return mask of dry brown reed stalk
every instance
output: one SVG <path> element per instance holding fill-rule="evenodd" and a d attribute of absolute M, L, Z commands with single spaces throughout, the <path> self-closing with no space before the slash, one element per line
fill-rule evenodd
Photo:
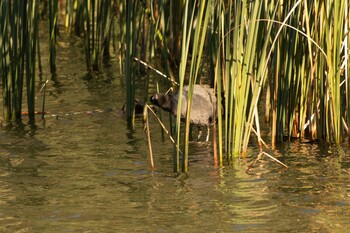
<path fill-rule="evenodd" d="M 249 165 L 248 169 L 247 167 L 246 173 L 248 173 L 250 171 L 257 161 L 259 161 L 263 155 L 265 155 L 271 159 L 275 162 L 279 164 L 287 169 L 288 169 L 288 166 L 277 159 L 266 152 L 262 151 L 261 150 L 257 157 L 251 165 Z"/>
<path fill-rule="evenodd" d="M 174 139 L 173 138 L 170 134 L 169 132 L 164 125 L 157 115 L 153 110 L 147 103 L 146 105 L 147 109 L 155 116 L 158 122 L 163 129 L 165 133 L 169 136 L 169 138 L 173 144 L 177 146 Z M 178 149 L 182 155 L 182 153 L 180 149 L 179 147 Z"/>
<path fill-rule="evenodd" d="M 154 162 L 153 157 L 152 146 L 150 132 L 149 122 L 148 111 L 149 106 L 146 104 L 147 106 L 146 110 L 144 112 L 144 117 L 146 124 L 147 136 L 149 149 L 150 155 L 150 159 L 152 170 L 153 172 L 154 170 Z"/>

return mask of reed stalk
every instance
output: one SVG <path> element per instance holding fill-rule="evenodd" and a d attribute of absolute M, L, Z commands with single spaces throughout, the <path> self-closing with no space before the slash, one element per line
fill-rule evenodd
<path fill-rule="evenodd" d="M 27 3 L 27 26 L 25 36 L 27 38 L 25 47 L 26 51 L 26 55 L 25 59 L 26 63 L 26 79 L 27 95 L 28 111 L 29 121 L 34 123 L 35 113 L 35 94 L 36 60 L 36 49 L 38 36 L 38 12 L 37 7 L 38 9 L 37 1 L 33 0 L 31 3 Z"/>
<path fill-rule="evenodd" d="M 342 65 L 342 67 L 344 67 L 345 88 L 346 104 L 346 113 L 348 132 L 347 131 L 348 139 L 349 144 L 350 142 L 350 129 L 349 131 L 350 123 L 350 96 L 349 92 L 350 90 L 349 71 L 350 73 L 349 56 L 350 54 L 346 51 L 349 51 L 350 47 L 350 38 L 349 34 L 350 28 L 350 19 L 349 21 L 350 13 L 350 7 L 348 2 L 347 1 L 343 4 L 345 4 L 344 9 L 345 7 L 344 14 L 344 32 L 345 36 L 343 44 L 344 44 L 344 61 Z"/>
<path fill-rule="evenodd" d="M 173 73 L 178 72 L 178 90 L 181 94 L 186 82 L 189 86 L 185 132 L 180 132 L 181 117 L 179 113 L 176 120 L 174 155 L 174 172 L 188 171 L 190 120 L 194 84 L 204 81 L 199 78 L 204 56 L 209 60 L 208 82 L 215 87 L 218 103 L 224 103 L 223 109 L 217 108 L 218 123 L 217 127 L 219 162 L 221 164 L 225 153 L 229 161 L 247 152 L 252 132 L 256 135 L 260 146 L 264 145 L 260 129 L 259 116 L 263 110 L 259 107 L 262 93 L 266 91 L 266 115 L 270 124 L 272 146 L 287 139 L 296 138 L 312 140 L 317 139 L 339 144 L 347 137 L 350 142 L 350 110 L 349 91 L 350 87 L 349 76 L 349 17 L 350 7 L 348 1 L 336 0 L 309 2 L 305 0 L 285 1 L 248 0 L 174 1 L 163 0 L 159 1 L 67 0 L 65 25 L 69 31 L 73 31 L 79 36 L 84 33 L 86 64 L 89 71 L 99 70 L 104 55 L 109 56 L 110 44 L 116 30 L 113 23 L 115 9 L 117 8 L 119 19 L 120 65 L 123 69 L 126 104 L 126 116 L 129 127 L 134 123 L 135 71 L 134 57 L 139 57 L 150 65 L 158 52 L 162 55 L 166 76 L 174 80 Z M 38 57 L 40 63 L 40 43 L 38 35 L 38 1 L 16 1 L 2 0 L 0 4 L 0 65 L 2 82 L 3 116 L 6 123 L 20 120 L 24 87 L 27 95 L 29 120 L 34 122 L 35 104 L 35 66 Z M 56 74 L 56 53 L 58 0 L 48 2 L 49 12 L 49 31 L 50 35 L 49 48 L 51 73 Z M 178 112 L 181 112 L 182 99 L 179 97 Z M 184 146 L 184 155 L 180 153 L 180 147 Z"/>
<path fill-rule="evenodd" d="M 29 118 L 30 122 L 34 122 L 35 94 L 35 76 L 36 54 L 37 37 L 38 29 L 37 1 L 33 1 L 29 3 L 21 1 L 2 1 L 0 4 L 1 11 L 0 16 L 0 33 L 1 51 L 0 51 L 3 98 L 3 115 L 5 124 L 17 122 L 21 120 L 23 90 L 24 74 L 26 78 L 27 97 Z"/>
<path fill-rule="evenodd" d="M 225 148 L 229 160 L 239 155 L 242 150 L 242 145 L 244 146 L 248 142 L 252 123 L 250 123 L 247 113 L 256 108 L 251 103 L 259 97 L 251 95 L 254 90 L 262 87 L 254 84 L 259 81 L 259 74 L 262 66 L 260 61 L 263 61 L 266 53 L 267 45 L 266 41 L 256 39 L 264 32 L 267 37 L 271 28 L 254 22 L 262 16 L 263 2 L 258 1 L 251 5 L 246 1 L 237 1 L 227 4 L 230 11 L 236 12 L 232 18 L 229 12 L 221 16 L 226 19 L 217 25 L 222 25 L 220 49 L 218 55 L 216 65 L 216 77 L 217 93 L 223 91 L 225 97 L 224 101 L 225 109 L 225 129 L 224 133 L 225 137 Z M 219 118 L 218 134 L 221 135 L 221 119 Z M 223 9 L 226 5 L 221 3 Z M 219 137 L 219 145 L 222 143 Z M 217 98 L 219 103 L 221 98 Z"/>
<path fill-rule="evenodd" d="M 327 108 L 326 117 L 328 121 L 327 124 L 327 139 L 336 143 L 341 143 L 341 116 L 343 112 L 343 107 L 341 103 L 341 90 L 340 86 L 341 80 L 341 71 L 340 66 L 342 58 L 341 46 L 344 36 L 344 5 L 345 5 L 344 1 L 337 0 L 333 1 L 325 1 L 321 9 L 325 17 L 331 20 L 325 20 L 325 29 L 324 42 L 323 40 L 328 61 L 328 67 L 322 68 L 328 72 L 326 81 L 328 86 L 327 95 Z"/>
<path fill-rule="evenodd" d="M 53 1 L 49 1 L 49 26 L 50 40 L 49 44 L 50 50 L 50 66 L 51 74 L 53 74 L 53 76 L 56 72 L 56 53 L 57 33 L 58 27 L 57 23 L 58 5 L 58 0 L 51 0 Z"/>
<path fill-rule="evenodd" d="M 210 79 L 217 93 L 218 103 L 224 102 L 224 118 L 218 117 L 218 146 L 220 165 L 225 152 L 229 161 L 247 152 L 252 131 L 256 134 L 260 146 L 264 145 L 260 130 L 259 116 L 262 111 L 259 107 L 262 92 L 267 89 L 266 114 L 271 126 L 271 145 L 280 143 L 287 138 L 319 139 L 337 143 L 341 142 L 350 123 L 349 83 L 348 79 L 349 35 L 349 5 L 347 1 L 331 0 L 311 3 L 305 0 L 283 1 L 212 0 L 208 2 L 192 1 L 164 1 L 123 2 L 119 3 L 120 45 L 125 44 L 125 51 L 120 55 L 124 62 L 124 80 L 128 122 L 132 125 L 135 90 L 135 80 L 133 70 L 133 57 L 148 58 L 150 64 L 158 45 L 163 58 L 168 78 L 178 66 L 178 90 L 181 94 L 186 81 L 189 85 L 188 104 L 184 141 L 182 139 L 180 129 L 180 114 L 176 119 L 176 125 L 174 155 L 174 171 L 187 171 L 190 114 L 194 84 L 199 82 L 199 72 L 203 56 L 208 57 Z M 102 47 L 109 41 L 112 15 L 109 10 L 111 1 L 84 0 L 85 12 L 87 63 L 94 67 L 98 67 Z M 70 11 L 68 21 L 72 19 L 79 11 Z M 180 157 L 180 145 L 184 145 L 184 157 Z M 183 101 L 179 97 L 178 108 L 179 113 Z M 203 55 L 203 47 L 208 44 L 207 54 Z M 222 109 L 218 107 L 217 115 L 222 116 Z M 11 71 L 3 69 L 4 74 Z M 75 10 L 80 8 L 74 5 Z"/>
<path fill-rule="evenodd" d="M 188 55 L 189 47 L 189 42 L 190 36 L 188 35 L 191 31 L 188 28 L 188 23 L 187 19 L 189 12 L 189 6 L 188 8 L 189 1 L 186 1 L 183 14 L 182 23 L 182 29 L 181 52 L 181 61 L 179 68 L 179 87 L 178 91 L 179 93 L 183 93 L 183 89 L 185 77 L 186 63 Z M 174 155 L 173 159 L 174 165 L 174 172 L 180 172 L 180 151 L 181 143 L 180 138 L 181 132 L 180 128 L 181 120 L 181 114 L 176 114 L 178 115 L 176 117 L 176 121 L 175 138 L 176 144 L 174 148 Z M 178 98 L 177 109 L 177 113 L 181 113 L 182 105 L 182 98 Z"/>
<path fill-rule="evenodd" d="M 192 50 L 191 55 L 192 57 L 190 65 L 189 87 L 188 92 L 186 123 L 185 140 L 185 150 L 182 170 L 187 172 L 188 168 L 188 147 L 190 132 L 190 125 L 192 102 L 192 98 L 193 94 L 194 86 L 197 82 L 199 71 L 201 64 L 203 49 L 205 44 L 210 14 L 211 1 L 205 2 L 207 1 L 201 1 L 197 10 L 196 17 L 195 28 L 193 22 L 195 21 L 191 20 L 190 22 L 189 31 L 194 27 L 194 32 Z M 192 14 L 196 14 L 193 11 Z M 189 38 L 191 35 L 189 32 Z M 196 1 L 193 3 L 196 4 Z"/>
<path fill-rule="evenodd" d="M 2 86 L 3 108 L 3 117 L 5 124 L 11 120 L 11 94 L 10 89 L 11 85 L 10 72 L 10 37 L 8 32 L 9 28 L 9 9 L 10 11 L 9 1 L 2 1 L 0 4 L 1 8 L 0 17 L 1 21 L 0 22 L 0 37 L 1 47 L 0 55 L 1 63 L 0 67 L 2 80 Z"/>
<path fill-rule="evenodd" d="M 113 23 L 113 7 L 114 2 L 111 0 L 86 0 L 83 2 L 76 1 L 84 7 L 79 6 L 76 15 L 83 16 L 84 28 L 85 49 L 87 69 L 90 71 L 99 71 L 101 66 L 103 57 L 109 57 L 109 51 L 111 40 L 111 31 Z M 78 19 L 75 23 L 79 25 L 82 20 Z M 80 26 L 76 30 L 77 33 L 79 33 Z M 74 16 L 70 16 L 66 21 L 71 19 Z M 81 9 L 83 9 L 83 14 L 81 14 Z M 66 11 L 71 12 L 71 9 Z"/>
<path fill-rule="evenodd" d="M 124 57 L 125 61 L 124 68 L 124 85 L 126 101 L 126 117 L 129 127 L 133 127 L 134 123 L 134 112 L 135 90 L 135 78 L 133 58 L 138 57 L 139 45 L 139 35 L 146 32 L 139 31 L 142 30 L 142 15 L 141 6 L 138 2 L 126 1 L 125 10 L 125 33 L 125 42 L 125 53 Z"/>

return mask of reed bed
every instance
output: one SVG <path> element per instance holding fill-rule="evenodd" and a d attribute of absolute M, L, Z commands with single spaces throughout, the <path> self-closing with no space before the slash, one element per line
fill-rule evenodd
<path fill-rule="evenodd" d="M 38 22 L 37 1 L 26 2 L 22 1 L 9 1 L 5 0 L 0 2 L 0 39 L 1 49 L 0 54 L 1 64 L 0 64 L 2 83 L 3 111 L 3 118 L 5 124 L 17 122 L 21 120 L 22 104 L 24 80 L 26 84 L 28 107 L 28 115 L 30 121 L 34 121 L 35 92 L 36 60 L 36 52 L 38 28 Z"/>
<path fill-rule="evenodd" d="M 215 87 L 219 103 L 224 102 L 223 109 L 218 108 L 217 116 L 225 115 L 218 118 L 218 138 L 219 164 L 223 161 L 224 154 L 230 162 L 236 157 L 246 153 L 252 135 L 256 135 L 261 148 L 267 146 L 262 137 L 260 128 L 262 112 L 271 128 L 271 145 L 293 139 L 322 140 L 339 144 L 348 136 L 349 108 L 348 86 L 349 52 L 348 22 L 349 4 L 343 1 L 324 1 L 320 2 L 294 1 L 217 1 L 205 3 L 198 1 L 184 1 L 181 10 L 182 21 L 181 42 L 181 54 L 178 79 L 180 93 L 186 82 L 193 91 L 193 84 L 200 82 L 209 82 Z M 180 136 L 180 116 L 176 121 L 177 128 L 176 135 L 177 149 L 181 144 L 180 139 L 184 138 L 184 154 L 182 159 L 177 151 L 175 160 L 183 165 L 174 167 L 176 171 L 187 170 L 189 129 L 189 120 L 192 92 L 188 96 L 188 116 L 186 122 L 185 137 Z M 199 65 L 206 62 L 203 57 L 207 58 L 209 70 L 207 74 L 213 74 L 206 80 L 197 79 Z M 261 100 L 266 97 L 266 109 L 261 107 Z M 202 53 L 203 42 L 209 48 Z M 181 99 L 178 103 L 178 109 L 181 109 Z"/>
<path fill-rule="evenodd" d="M 126 118 L 129 125 L 134 126 L 135 76 L 141 74 L 143 67 L 137 60 L 143 61 L 150 68 L 160 60 L 166 75 L 172 81 L 169 86 L 176 82 L 178 91 L 182 92 L 184 86 L 189 85 L 188 105 L 185 132 L 180 131 L 181 118 L 177 116 L 175 124 L 174 168 L 176 172 L 188 170 L 190 116 L 194 84 L 207 83 L 216 89 L 218 102 L 223 106 L 217 108 L 217 123 L 215 130 L 214 154 L 219 153 L 216 162 L 222 165 L 224 156 L 230 162 L 237 157 L 246 154 L 252 136 L 256 137 L 262 151 L 267 146 L 261 132 L 264 117 L 271 130 L 270 147 L 289 139 L 320 140 L 338 144 L 349 138 L 350 111 L 349 90 L 349 17 L 350 7 L 348 1 L 338 0 L 309 1 L 303 0 L 288 1 L 246 0 L 174 1 L 162 0 L 158 1 L 78 0 L 65 0 L 65 25 L 68 32 L 81 36 L 85 43 L 86 63 L 88 72 L 99 71 L 104 56 L 108 58 L 112 46 L 116 49 L 114 39 L 118 38 L 118 51 L 125 89 L 126 109 Z M 25 2 L 3 0 L 0 4 L 1 73 L 4 105 L 3 114 L 5 122 L 21 118 L 23 80 L 25 74 L 30 118 L 34 119 L 34 109 L 36 50 L 39 51 L 38 30 L 38 1 Z M 51 72 L 56 73 L 55 64 L 57 33 L 58 0 L 49 1 L 50 64 Z M 182 105 L 180 97 L 177 109 Z M 148 83 L 143 88 L 148 90 Z"/>

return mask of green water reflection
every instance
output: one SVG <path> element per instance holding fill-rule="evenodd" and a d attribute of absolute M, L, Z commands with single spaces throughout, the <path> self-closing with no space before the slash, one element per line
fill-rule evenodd
<path fill-rule="evenodd" d="M 128 131 L 124 125 L 124 119 L 113 112 L 92 115 L 77 115 L 68 120 L 48 119 L 45 126 L 40 126 L 32 132 L 29 126 L 19 130 L 5 131 L 1 132 L 0 185 L 0 216 L 1 230 L 7 232 L 21 231 L 36 232 L 127 232 L 131 230 L 137 232 L 300 232 L 346 232 L 349 222 L 349 166 L 350 162 L 347 147 L 337 148 L 293 143 L 277 150 L 276 155 L 291 167 L 286 170 L 266 159 L 260 160 L 248 175 L 245 170 L 252 160 L 242 161 L 232 167 L 215 167 L 212 161 L 211 144 L 191 143 L 190 172 L 185 176 L 176 177 L 172 172 L 171 156 L 172 146 L 169 142 L 162 143 L 155 130 L 154 139 L 156 171 L 152 173 L 149 163 L 146 138 L 141 129 L 141 122 L 136 122 L 140 129 L 133 132 Z M 258 151 L 251 150 L 250 154 L 253 158 Z"/>

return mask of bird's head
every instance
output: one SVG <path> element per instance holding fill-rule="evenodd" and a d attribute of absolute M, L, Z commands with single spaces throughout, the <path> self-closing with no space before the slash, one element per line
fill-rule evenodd
<path fill-rule="evenodd" d="M 154 105 L 158 105 L 159 94 L 156 93 L 154 94 L 150 97 L 150 102 L 154 104 Z"/>
<path fill-rule="evenodd" d="M 167 111 L 171 111 L 172 101 L 172 96 L 168 94 L 160 93 L 154 93 L 150 98 L 150 102 L 157 106 L 162 108 L 163 109 Z"/>

